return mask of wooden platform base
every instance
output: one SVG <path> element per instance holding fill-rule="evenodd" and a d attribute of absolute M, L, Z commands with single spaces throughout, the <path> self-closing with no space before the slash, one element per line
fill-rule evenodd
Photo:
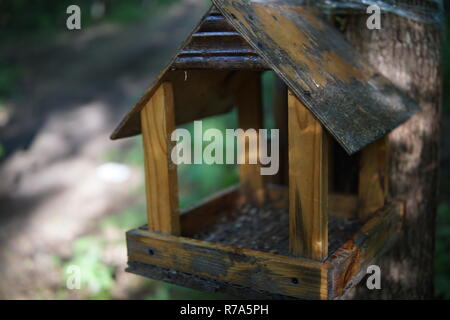
<path fill-rule="evenodd" d="M 287 234 L 288 220 L 284 193 L 279 191 L 272 192 L 266 205 L 262 207 L 253 207 L 241 201 L 238 190 L 233 188 L 195 208 L 190 209 L 181 219 L 182 236 L 175 236 L 149 230 L 145 227 L 127 232 L 127 242 L 130 272 L 188 287 L 215 292 L 219 291 L 246 298 L 262 298 L 285 299 L 290 298 L 313 299 L 335 299 L 344 294 L 346 290 L 357 284 L 366 273 L 367 266 L 374 263 L 395 241 L 402 220 L 403 206 L 401 202 L 391 202 L 377 212 L 363 226 L 354 219 L 348 209 L 354 207 L 354 200 L 337 197 L 329 219 L 329 256 L 323 261 L 319 261 L 289 256 Z M 345 206 L 347 214 L 339 212 Z"/>
<path fill-rule="evenodd" d="M 257 300 L 291 300 L 296 298 L 287 296 L 274 294 L 269 292 L 242 286 L 225 281 L 218 280 L 187 273 L 165 268 L 134 261 L 130 261 L 126 271 L 137 275 L 143 276 L 148 278 L 202 291 L 216 293 L 223 293 L 235 298 L 239 298 Z"/>

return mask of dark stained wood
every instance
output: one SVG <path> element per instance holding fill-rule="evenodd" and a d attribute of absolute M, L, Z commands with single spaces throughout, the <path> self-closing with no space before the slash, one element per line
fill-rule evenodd
<path fill-rule="evenodd" d="M 192 235 L 194 239 L 234 246 L 238 248 L 248 249 L 277 254 L 285 256 L 290 256 L 289 249 L 289 238 L 288 234 L 289 226 L 289 213 L 285 202 L 285 206 L 273 206 L 272 201 L 262 205 L 243 204 L 226 210 L 219 219 L 207 228 L 196 234 Z M 354 235 L 357 230 L 361 227 L 361 223 L 356 219 L 338 218 L 330 215 L 328 226 L 328 231 L 329 245 L 328 252 L 333 253 Z"/>
<path fill-rule="evenodd" d="M 159 84 L 165 81 L 171 82 L 174 89 L 174 99 L 175 117 L 176 125 L 227 112 L 233 107 L 233 95 L 240 86 L 246 82 L 247 78 L 252 76 L 253 72 L 247 71 L 193 70 L 180 71 L 178 70 L 170 70 L 165 73 L 163 77 L 155 82 L 146 94 L 134 108 L 128 114 L 120 126 L 120 134 L 116 131 L 111 138 L 115 139 L 122 136 L 120 135 L 129 136 L 141 133 L 141 126 L 139 116 L 140 109 L 145 106 L 145 104 L 149 97 L 152 97 Z"/>
<path fill-rule="evenodd" d="M 328 136 L 322 125 L 293 93 L 289 90 L 288 101 L 289 161 L 289 213 L 290 217 L 289 228 L 289 244 L 292 255 L 296 256 L 319 260 L 325 259 L 328 254 L 328 166 L 329 155 Z"/>
<path fill-rule="evenodd" d="M 388 193 L 388 181 L 389 177 L 388 170 L 388 135 L 365 147 L 361 152 L 360 159 L 359 184 L 359 190 L 358 194 L 359 202 L 359 211 L 358 216 L 361 221 L 365 221 L 375 212 L 384 206 L 385 200 Z"/>
<path fill-rule="evenodd" d="M 220 291 L 230 286 L 240 287 L 246 290 L 254 290 L 276 296 L 280 295 L 306 299 L 336 299 L 359 282 L 368 265 L 374 263 L 389 248 L 396 238 L 403 211 L 403 204 L 394 202 L 387 205 L 351 236 L 348 241 L 340 244 L 324 262 L 315 262 L 307 259 L 297 258 L 242 248 L 246 244 L 240 243 L 229 245 L 202 240 L 191 239 L 153 232 L 142 229 L 128 232 L 127 237 L 130 271 L 136 273 L 181 285 L 188 285 L 192 282 L 201 285 L 198 289 L 211 291 Z M 206 239 L 214 239 L 210 236 L 205 235 Z"/>
<path fill-rule="evenodd" d="M 279 134 L 280 162 L 279 170 L 275 178 L 275 183 L 281 185 L 288 185 L 288 115 L 288 108 L 287 97 L 288 99 L 287 87 L 283 80 L 276 76 L 273 84 L 275 89 L 273 100 L 273 111 L 275 124 L 275 128 L 279 130 Z"/>
<path fill-rule="evenodd" d="M 354 286 L 366 275 L 368 266 L 376 263 L 379 258 L 393 246 L 399 235 L 404 211 L 404 204 L 401 202 L 392 202 L 380 210 L 364 224 L 362 228 L 352 237 L 354 238 L 346 243 L 327 259 L 327 262 L 333 265 L 333 270 L 330 275 L 330 279 L 332 290 L 331 296 L 338 297 L 342 295 L 345 291 Z"/>
<path fill-rule="evenodd" d="M 172 67 L 179 69 L 211 69 L 244 70 L 248 69 L 255 70 L 263 70 L 268 68 L 266 63 L 242 37 L 217 10 L 212 9 L 207 17 L 205 17 L 198 30 L 192 34 L 190 41 L 187 44 L 180 52 L 174 62 Z"/>
<path fill-rule="evenodd" d="M 338 218 L 355 219 L 357 218 L 358 208 L 358 199 L 357 195 L 350 194 L 336 193 L 329 193 L 328 198 L 328 215 L 333 216 Z M 284 186 L 272 185 L 271 184 L 266 187 L 267 191 L 267 195 L 268 201 L 273 207 L 278 208 L 288 208 L 289 204 L 289 192 L 288 188 Z"/>
<path fill-rule="evenodd" d="M 140 133 L 139 122 L 136 115 L 151 96 L 160 82 L 169 80 L 171 71 L 181 68 L 212 68 L 218 70 L 232 70 L 241 69 L 260 70 L 269 67 L 285 82 L 328 130 L 349 154 L 353 153 L 381 137 L 409 118 L 413 114 L 420 108 L 365 62 L 343 39 L 341 35 L 304 8 L 281 0 L 264 3 L 239 0 L 213 0 L 220 12 L 233 27 L 234 31 L 220 18 L 212 23 L 210 16 L 220 16 L 215 9 L 207 13 L 182 46 L 186 50 L 180 52 L 162 72 L 137 104 L 126 116 L 111 136 L 114 140 Z M 202 105 L 191 104 L 182 106 L 197 115 Z M 196 96 L 195 91 L 190 91 L 192 96 Z M 204 21 L 204 31 L 200 31 Z M 215 47 L 215 43 L 220 43 L 220 47 Z"/>
<path fill-rule="evenodd" d="M 334 193 L 329 193 L 329 215 L 341 218 L 352 219 L 356 219 L 358 211 L 359 205 L 358 196 L 350 194 Z"/>
<path fill-rule="evenodd" d="M 203 230 L 205 230 L 219 218 L 226 213 L 231 211 L 232 208 L 242 202 L 240 190 L 240 185 L 237 185 L 217 193 L 205 199 L 195 206 L 186 209 L 182 212 L 181 219 L 181 228 L 183 236 L 190 236 Z"/>
<path fill-rule="evenodd" d="M 364 60 L 358 54 L 343 38 L 339 33 L 306 9 L 289 1 L 284 0 L 263 2 L 236 0 L 212 0 L 218 9 L 255 50 L 300 99 L 328 130 L 349 154 L 353 153 L 384 135 L 406 120 L 420 108 L 382 76 Z"/>
<path fill-rule="evenodd" d="M 277 294 L 314 299 L 326 299 L 328 295 L 327 278 L 328 265 L 306 260 L 292 259 L 282 256 L 213 243 L 142 230 L 134 230 L 127 233 L 127 241 L 129 261 L 136 261 L 170 269 L 232 283 Z"/>
<path fill-rule="evenodd" d="M 274 294 L 267 291 L 258 290 L 251 287 L 246 287 L 225 281 L 204 277 L 193 274 L 182 272 L 134 261 L 130 261 L 126 270 L 128 272 L 155 280 L 162 281 L 189 288 L 196 290 L 214 293 L 221 293 L 225 294 L 218 297 L 219 299 L 223 298 L 229 299 L 232 297 L 238 297 L 243 299 L 260 300 L 292 300 L 297 298 Z"/>

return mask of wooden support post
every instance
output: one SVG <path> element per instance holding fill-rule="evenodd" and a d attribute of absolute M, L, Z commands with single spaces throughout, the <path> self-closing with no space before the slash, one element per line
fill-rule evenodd
<path fill-rule="evenodd" d="M 329 193 L 335 192 L 334 191 L 335 185 L 335 147 L 336 141 L 332 139 L 328 139 L 328 189 Z"/>
<path fill-rule="evenodd" d="M 328 247 L 328 150 L 327 134 L 322 126 L 297 97 L 289 90 L 288 97 L 288 136 L 289 148 L 289 237 L 290 251 L 292 255 L 319 260 L 323 260 L 327 257 Z"/>
<path fill-rule="evenodd" d="M 259 156 L 259 142 L 258 129 L 263 127 L 262 103 L 261 88 L 261 74 L 258 72 L 252 72 L 248 79 L 240 89 L 236 96 L 236 102 L 238 110 L 238 126 L 245 131 L 249 129 L 254 129 L 258 138 L 258 147 L 252 149 L 247 138 L 245 139 L 244 153 L 237 157 L 244 157 L 245 163 L 239 165 L 240 181 L 243 194 L 247 201 L 257 204 L 261 204 L 264 200 L 264 181 L 260 171 Z M 249 160 L 251 156 L 257 158 L 257 164 L 249 164 Z"/>
<path fill-rule="evenodd" d="M 367 221 L 373 213 L 384 206 L 386 197 L 388 192 L 388 138 L 385 136 L 365 148 L 361 151 L 360 160 L 359 183 L 358 191 L 359 203 L 359 212 L 358 217 L 363 222 Z"/>
<path fill-rule="evenodd" d="M 273 103 L 274 116 L 275 124 L 275 128 L 279 129 L 279 140 L 280 150 L 279 154 L 280 158 L 280 165 L 278 174 L 276 175 L 276 179 L 275 183 L 281 185 L 288 186 L 288 106 L 288 102 L 287 87 L 283 80 L 278 77 L 275 77 L 274 84 L 275 89 Z"/>
<path fill-rule="evenodd" d="M 174 235 L 180 235 L 180 220 L 178 202 L 177 170 L 176 165 L 171 162 L 170 155 L 174 142 L 171 141 L 170 136 L 175 128 L 173 88 L 171 82 L 163 82 L 141 112 L 141 124 L 145 155 L 146 190 L 147 198 L 147 206 L 148 228 L 151 230 L 168 233 Z"/>

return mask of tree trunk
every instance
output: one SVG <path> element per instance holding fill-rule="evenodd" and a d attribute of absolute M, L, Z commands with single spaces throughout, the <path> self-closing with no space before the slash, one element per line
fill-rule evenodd
<path fill-rule="evenodd" d="M 417 102 L 423 110 L 389 135 L 390 150 L 390 196 L 397 199 L 403 199 L 406 204 L 406 211 L 402 233 L 399 242 L 380 262 L 382 281 L 382 290 L 368 290 L 364 280 L 347 298 L 392 299 L 429 299 L 433 297 L 433 267 L 438 177 L 440 121 L 442 87 L 441 64 L 441 36 L 439 26 L 420 23 L 391 14 L 383 14 L 381 18 L 381 30 L 369 30 L 366 26 L 367 14 L 348 16 L 344 32 L 347 38 L 365 58 L 385 76 Z M 403 1 L 418 4 L 417 0 Z"/>

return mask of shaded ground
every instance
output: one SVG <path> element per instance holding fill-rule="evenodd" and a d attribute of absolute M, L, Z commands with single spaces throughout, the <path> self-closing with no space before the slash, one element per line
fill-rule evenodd
<path fill-rule="evenodd" d="M 129 221 L 136 223 L 144 219 L 141 169 L 132 165 L 141 159 L 130 159 L 130 176 L 124 183 L 111 183 L 100 177 L 98 169 L 102 163 L 113 160 L 126 160 L 123 156 L 139 146 L 133 139 L 117 142 L 109 141 L 109 135 L 119 120 L 149 84 L 174 49 L 204 11 L 204 4 L 200 1 L 188 0 L 175 5 L 166 14 L 148 22 L 122 27 L 107 24 L 89 28 L 80 32 L 64 32 L 51 42 L 41 43 L 36 40 L 25 41 L 4 46 L 0 55 L 1 60 L 21 66 L 21 75 L 17 90 L 21 94 L 8 102 L 1 117 L 0 132 L 2 148 L 6 154 L 0 164 L 0 275 L 0 298 L 14 299 L 18 298 L 141 297 L 153 293 L 153 297 L 168 298 L 168 289 L 155 287 L 137 277 L 124 273 L 126 254 L 123 228 Z M 82 290 L 67 290 L 63 269 L 71 264 L 81 265 L 86 281 Z M 141 216 L 135 217 L 124 209 L 135 206 L 140 208 Z M 116 217 L 108 217 L 114 212 L 123 214 Z"/>

